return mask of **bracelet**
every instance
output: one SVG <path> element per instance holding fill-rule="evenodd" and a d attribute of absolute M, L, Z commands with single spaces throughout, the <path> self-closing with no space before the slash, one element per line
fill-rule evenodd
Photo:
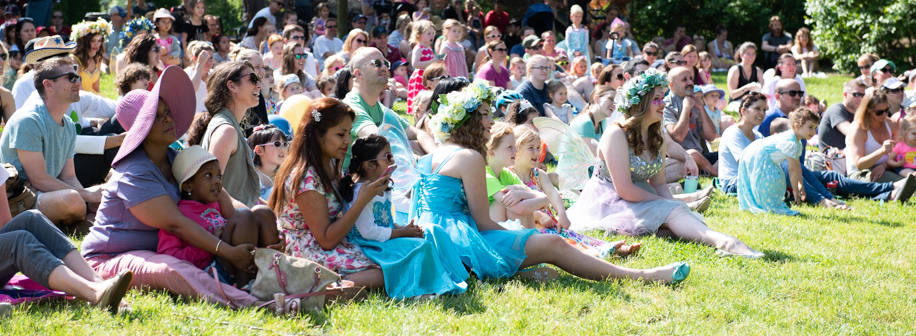
<path fill-rule="evenodd" d="M 222 239 L 221 241 L 220 239 L 216 246 L 215 250 L 215 254 L 217 254 L 221 243 L 222 243 Z"/>

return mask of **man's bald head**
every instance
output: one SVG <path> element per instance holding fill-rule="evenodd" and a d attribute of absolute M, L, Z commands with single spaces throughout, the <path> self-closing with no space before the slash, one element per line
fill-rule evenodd
<path fill-rule="evenodd" d="M 776 85 L 776 90 L 775 94 L 776 102 L 776 106 L 785 113 L 796 109 L 800 105 L 802 96 L 805 93 L 800 90 L 800 84 L 794 79 L 781 79 Z"/>
<path fill-rule="evenodd" d="M 694 86 L 694 82 L 693 73 L 689 68 L 679 67 L 669 70 L 668 75 L 670 81 L 669 85 L 673 93 L 677 94 L 679 96 L 684 97 L 689 94 L 693 94 Z"/>
<path fill-rule="evenodd" d="M 353 89 L 362 93 L 378 95 L 387 85 L 389 77 L 389 69 L 385 64 L 387 61 L 382 53 L 377 48 L 360 48 L 357 53 L 353 55 L 349 64 L 353 78 Z M 379 61 L 380 67 L 373 64 L 375 60 Z"/>
<path fill-rule="evenodd" d="M 384 55 L 376 48 L 361 48 L 351 57 L 350 64 L 351 68 L 355 70 L 357 66 L 360 66 L 374 59 L 384 59 Z"/>

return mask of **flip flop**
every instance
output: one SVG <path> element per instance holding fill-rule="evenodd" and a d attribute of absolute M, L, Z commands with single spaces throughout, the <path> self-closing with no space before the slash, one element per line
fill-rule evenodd
<path fill-rule="evenodd" d="M 132 278 L 133 273 L 129 270 L 122 270 L 119 274 L 109 280 L 109 284 L 102 296 L 96 304 L 96 306 L 109 311 L 112 315 L 116 315 L 120 306 L 120 303 L 129 288 Z"/>
<path fill-rule="evenodd" d="M 519 278 L 533 280 L 545 283 L 549 281 L 558 279 L 559 273 L 555 270 L 551 268 L 547 267 L 538 267 L 518 271 L 515 275 L 519 277 Z"/>

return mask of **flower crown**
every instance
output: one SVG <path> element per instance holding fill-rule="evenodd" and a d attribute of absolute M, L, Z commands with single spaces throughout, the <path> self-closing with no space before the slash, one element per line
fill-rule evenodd
<path fill-rule="evenodd" d="M 139 31 L 144 30 L 151 32 L 155 26 L 152 21 L 144 17 L 139 17 L 141 18 L 134 19 L 126 23 L 123 31 L 119 33 L 119 38 L 121 42 L 121 47 L 125 47 L 129 43 L 132 38 L 134 38 Z"/>
<path fill-rule="evenodd" d="M 439 104 L 433 108 L 434 114 L 430 120 L 430 128 L 435 138 L 438 143 L 443 143 L 450 137 L 452 132 L 463 124 L 470 116 L 469 112 L 475 111 L 483 101 L 490 101 L 496 98 L 495 92 L 489 88 L 488 83 L 482 80 L 477 80 L 472 83 L 460 91 L 451 92 L 447 94 L 439 95 Z"/>
<path fill-rule="evenodd" d="M 70 39 L 75 41 L 84 36 L 92 34 L 101 34 L 105 38 L 112 33 L 111 25 L 105 20 L 101 18 L 94 22 L 88 22 L 84 21 L 74 25 L 72 27 Z"/>
<path fill-rule="evenodd" d="M 660 72 L 656 69 L 650 68 L 641 75 L 630 79 L 618 89 L 615 99 L 616 110 L 626 115 L 631 107 L 639 104 L 643 96 L 649 93 L 653 88 L 658 87 L 669 86 L 669 81 L 666 73 Z"/>

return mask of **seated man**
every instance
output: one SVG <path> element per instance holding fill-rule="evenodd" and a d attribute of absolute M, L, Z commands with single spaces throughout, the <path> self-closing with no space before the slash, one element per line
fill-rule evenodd
<path fill-rule="evenodd" d="M 718 158 L 718 153 L 711 153 L 703 149 L 705 141 L 714 141 L 717 136 L 716 129 L 707 113 L 699 111 L 703 103 L 693 95 L 694 89 L 693 72 L 682 66 L 671 70 L 668 75 L 670 82 L 669 86 L 671 90 L 664 100 L 666 105 L 663 111 L 664 118 L 663 124 L 668 134 L 673 140 L 681 145 L 693 159 L 700 170 L 704 170 L 714 176 L 718 175 L 718 169 L 716 165 Z"/>
<path fill-rule="evenodd" d="M 839 149 L 844 149 L 846 137 L 848 133 L 856 111 L 865 93 L 866 85 L 858 79 L 853 79 L 846 82 L 843 89 L 843 101 L 829 107 L 824 113 L 818 128 L 819 139 L 818 144 L 819 149 L 823 150 L 828 147 L 835 147 Z"/>
<path fill-rule="evenodd" d="M 72 60 L 67 56 L 43 61 L 35 69 L 35 85 L 42 101 L 29 104 L 18 110 L 8 122 L 0 139 L 0 161 L 11 164 L 18 170 L 23 181 L 29 181 L 33 187 L 39 191 L 36 208 L 57 225 L 69 225 L 87 220 L 87 203 L 98 204 L 101 199 L 101 191 L 97 189 L 93 191 L 84 188 L 77 179 L 74 170 L 74 150 L 76 138 L 76 130 L 74 124 L 66 114 L 70 104 L 79 101 L 80 78 L 74 69 Z"/>
<path fill-rule="evenodd" d="M 771 123 L 778 118 L 787 118 L 788 113 L 792 111 L 801 105 L 801 99 L 804 94 L 799 85 L 794 79 L 782 79 L 776 84 L 775 103 L 766 113 L 765 117 L 761 124 L 755 130 L 761 133 L 765 138 L 775 133 L 771 128 Z"/>

